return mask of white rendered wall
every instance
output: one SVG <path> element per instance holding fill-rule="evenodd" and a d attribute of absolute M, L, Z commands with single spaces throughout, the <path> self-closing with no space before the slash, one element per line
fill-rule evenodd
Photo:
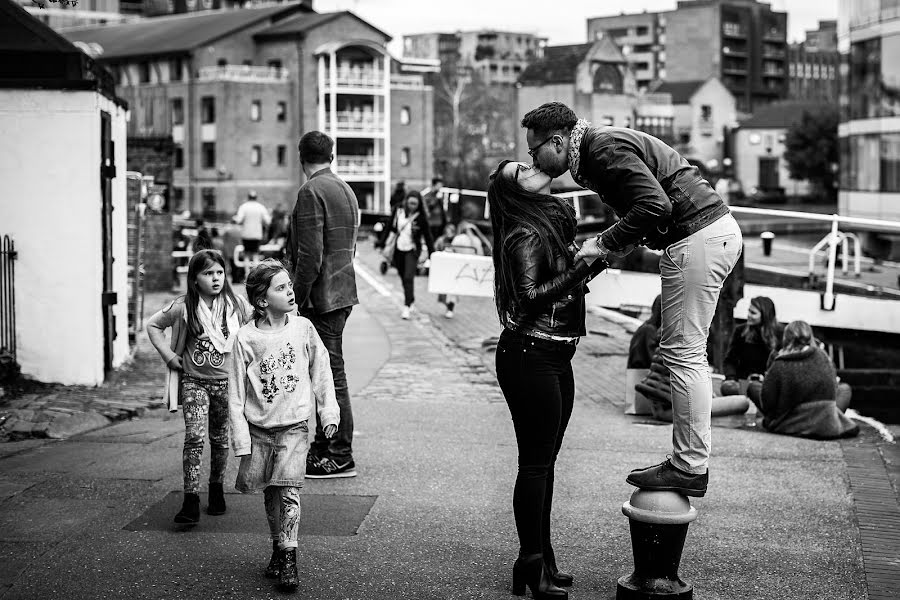
<path fill-rule="evenodd" d="M 114 343 L 114 365 L 120 365 L 128 356 L 127 327 L 127 221 L 125 197 L 125 112 L 94 91 L 0 90 L 0 215 L 0 233 L 14 236 L 17 251 L 15 291 L 17 340 L 17 359 L 24 375 L 46 382 L 97 385 L 104 380 L 103 333 L 101 306 L 102 272 L 100 169 L 100 110 L 111 112 L 118 176 L 113 181 L 113 285 L 120 301 L 114 308 L 118 338 Z"/>

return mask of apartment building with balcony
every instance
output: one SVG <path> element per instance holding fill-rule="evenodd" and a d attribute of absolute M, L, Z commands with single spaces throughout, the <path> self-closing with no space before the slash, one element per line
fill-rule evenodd
<path fill-rule="evenodd" d="M 607 35 L 618 45 L 635 75 L 638 91 L 646 91 L 654 81 L 666 78 L 666 13 L 646 12 L 596 17 L 587 19 L 587 40 L 592 41 Z"/>
<path fill-rule="evenodd" d="M 738 111 L 749 114 L 757 107 L 788 96 L 787 13 L 772 10 L 771 5 L 754 0 L 680 0 L 674 10 L 655 13 L 645 13 L 593 18 L 588 20 L 588 35 L 590 40 L 600 32 L 606 32 L 622 47 L 631 65 L 636 68 L 639 84 L 659 78 L 668 81 L 704 81 L 712 77 L 718 78 L 735 97 Z"/>
<path fill-rule="evenodd" d="M 839 89 L 839 73 L 840 57 L 837 47 L 837 20 L 820 20 L 818 29 L 806 31 L 806 41 L 789 45 L 788 78 L 789 98 L 801 100 L 818 100 L 837 104 Z"/>
<path fill-rule="evenodd" d="M 840 157 L 839 213 L 849 216 L 893 220 L 900 220 L 900 60 L 900 0 L 874 0 L 864 3 L 842 0 L 839 5 L 838 42 L 844 68 L 840 97 L 841 119 L 838 130 Z M 880 233 L 869 235 L 866 241 L 870 251 L 880 256 L 900 257 L 900 237 Z"/>
<path fill-rule="evenodd" d="M 130 106 L 129 141 L 170 136 L 174 145 L 174 171 L 169 187 L 169 206 L 172 211 L 188 210 L 208 218 L 228 218 L 253 188 L 268 207 L 292 208 L 303 177 L 296 148 L 300 135 L 315 128 L 330 134 L 336 142 L 333 170 L 355 190 L 363 211 L 386 212 L 394 168 L 412 182 L 425 184 L 430 178 L 431 134 L 431 89 L 424 84 L 422 69 L 435 68 L 423 63 L 407 67 L 391 57 L 386 48 L 390 36 L 349 12 L 317 13 L 304 1 L 230 10 L 210 11 L 158 17 L 124 25 L 74 29 L 63 32 L 69 39 L 98 49 L 95 59 L 109 67 L 117 78 L 118 89 Z"/>

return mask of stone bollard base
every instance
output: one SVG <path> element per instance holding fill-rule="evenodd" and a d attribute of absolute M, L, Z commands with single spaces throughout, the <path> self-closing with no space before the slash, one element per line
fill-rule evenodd
<path fill-rule="evenodd" d="M 633 574 L 619 578 L 617 586 L 616 600 L 650 600 L 667 599 L 676 600 L 693 600 L 693 586 L 678 579 L 658 578 L 642 578 Z"/>

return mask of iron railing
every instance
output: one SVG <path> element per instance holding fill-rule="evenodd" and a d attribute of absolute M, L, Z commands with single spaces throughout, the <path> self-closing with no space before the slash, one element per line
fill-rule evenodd
<path fill-rule="evenodd" d="M 16 341 L 14 267 L 17 256 L 14 241 L 10 236 L 4 235 L 0 243 L 0 372 L 5 371 L 5 367 L 9 362 L 16 363 Z"/>

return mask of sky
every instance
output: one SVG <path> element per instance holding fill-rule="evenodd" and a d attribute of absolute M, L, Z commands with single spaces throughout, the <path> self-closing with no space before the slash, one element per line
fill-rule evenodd
<path fill-rule="evenodd" d="M 678 0 L 531 0 L 375 0 L 313 0 L 313 7 L 318 12 L 349 10 L 394 37 L 388 48 L 396 57 L 402 54 L 402 36 L 406 34 L 492 28 L 540 35 L 548 38 L 549 45 L 557 45 L 587 42 L 587 18 L 635 12 L 673 10 Z M 773 10 L 788 12 L 788 40 L 792 42 L 804 40 L 806 30 L 816 28 L 819 19 L 836 19 L 838 10 L 838 0 L 767 0 Z"/>

